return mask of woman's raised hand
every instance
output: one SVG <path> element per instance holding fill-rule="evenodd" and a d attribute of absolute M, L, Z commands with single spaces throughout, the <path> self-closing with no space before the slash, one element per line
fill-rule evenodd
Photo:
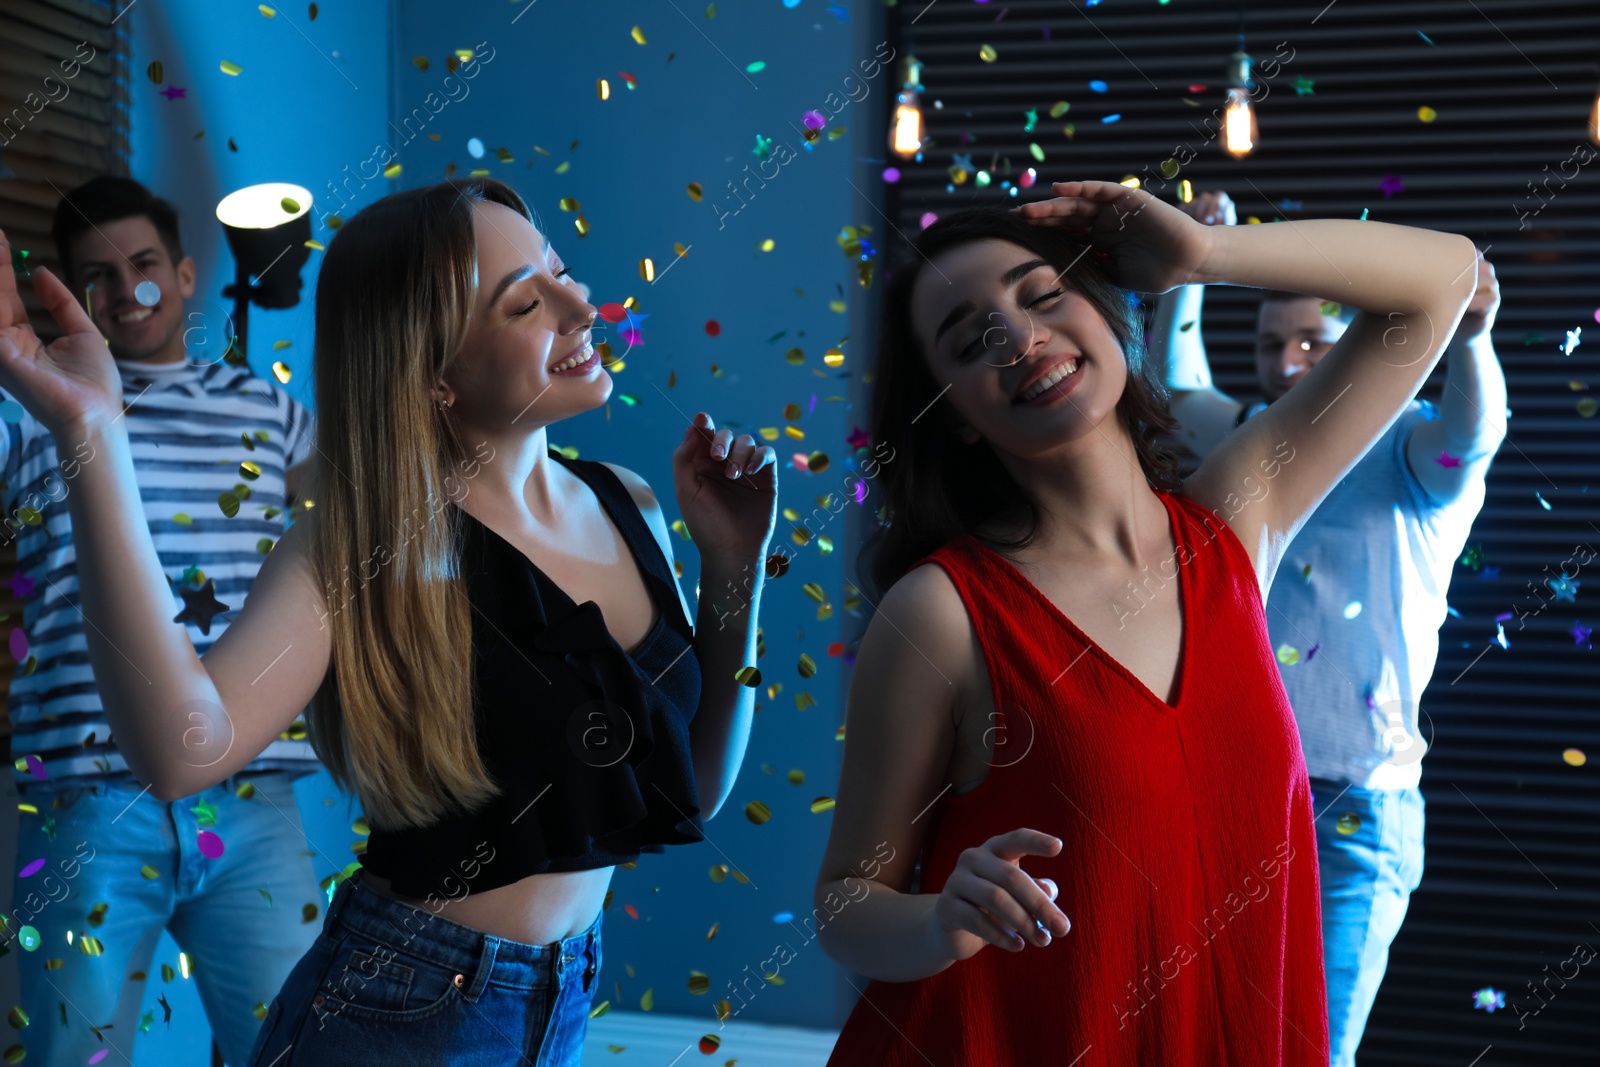
<path fill-rule="evenodd" d="M 673 456 L 676 499 L 690 535 L 703 561 L 713 559 L 743 563 L 764 560 L 775 522 L 777 493 L 777 456 L 772 446 L 758 444 L 748 433 L 736 436 L 727 428 L 717 430 L 709 413 L 697 412 Z"/>
<path fill-rule="evenodd" d="M 1126 289 L 1157 294 L 1202 279 L 1198 276 L 1211 254 L 1213 235 L 1211 229 L 1145 191 L 1106 181 L 1053 182 L 1056 198 L 1016 206 L 1010 210 L 1033 224 L 1057 227 L 1105 254 L 1114 281 Z"/>
<path fill-rule="evenodd" d="M 1053 936 L 1064 936 L 1070 929 L 1070 920 L 1054 903 L 1059 889 L 1051 879 L 1036 879 L 1020 869 L 1019 862 L 1024 856 L 1054 856 L 1061 850 L 1062 841 L 1038 830 L 1018 829 L 989 839 L 983 845 L 963 851 L 940 893 L 933 914 L 941 950 L 956 961 L 973 956 L 987 943 L 1012 951 L 1022 951 L 1027 942 L 1042 947 L 1051 944 Z"/>
<path fill-rule="evenodd" d="M 65 284 L 41 266 L 31 271 L 36 293 L 64 335 L 46 347 L 30 326 L 12 265 L 11 249 L 4 233 L 0 230 L 0 384 L 19 401 L 59 440 L 74 430 L 112 421 L 122 410 L 121 377 L 104 339 Z"/>

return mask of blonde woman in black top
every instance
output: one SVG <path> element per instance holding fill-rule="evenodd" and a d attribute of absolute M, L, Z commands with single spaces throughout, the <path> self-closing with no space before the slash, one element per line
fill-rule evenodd
<path fill-rule="evenodd" d="M 336 1064 L 577 1063 L 599 960 L 599 914 L 613 865 L 667 844 L 693 842 L 730 793 L 750 732 L 753 694 L 735 675 L 755 658 L 756 618 L 776 503 L 775 451 L 696 416 L 672 456 L 677 503 L 701 558 L 704 589 L 746 588 L 737 611 L 703 598 L 696 631 L 675 579 L 667 527 L 649 486 L 623 467 L 566 459 L 547 447 L 545 426 L 603 405 L 613 388 L 593 349 L 595 311 L 514 190 L 480 178 L 394 193 L 350 218 L 329 244 L 317 287 L 315 370 L 320 450 L 310 508 L 272 550 L 244 608 L 202 660 L 169 615 L 171 597 L 134 479 L 115 363 L 73 295 L 44 268 L 33 271 L 36 292 L 65 335 L 46 347 L 30 329 L 0 234 L 0 382 L 63 442 L 92 444 L 70 496 L 91 657 L 116 739 L 130 767 L 160 800 L 186 796 L 228 778 L 306 711 L 316 749 L 336 779 L 359 796 L 373 829 L 367 869 L 339 886 L 319 938 L 269 1008 L 252 1063 Z"/>

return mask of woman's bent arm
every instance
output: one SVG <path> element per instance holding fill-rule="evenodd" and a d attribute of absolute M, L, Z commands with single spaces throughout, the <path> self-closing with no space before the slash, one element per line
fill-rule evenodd
<path fill-rule="evenodd" d="M 269 554 L 253 585 L 248 603 L 202 661 L 183 626 L 171 616 L 172 594 L 153 543 L 139 493 L 125 425 L 115 422 L 67 433 L 57 444 L 64 453 L 85 442 L 93 450 L 68 498 L 87 641 L 96 682 L 114 738 L 130 769 L 161 800 L 178 799 L 224 780 L 254 758 L 295 719 L 314 694 L 326 670 L 331 644 L 319 607 L 322 601 L 303 552 L 304 520 L 290 529 Z"/>

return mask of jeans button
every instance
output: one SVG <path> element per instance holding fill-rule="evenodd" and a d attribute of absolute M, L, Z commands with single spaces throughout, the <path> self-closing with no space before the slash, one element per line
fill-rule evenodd
<path fill-rule="evenodd" d="M 311 1004 L 315 1007 L 319 1007 L 324 1003 L 326 998 L 325 995 L 318 993 L 313 999 Z"/>
<path fill-rule="evenodd" d="M 465 976 L 461 974 L 457 974 L 454 978 L 454 983 L 457 988 L 463 988 L 465 984 Z"/>

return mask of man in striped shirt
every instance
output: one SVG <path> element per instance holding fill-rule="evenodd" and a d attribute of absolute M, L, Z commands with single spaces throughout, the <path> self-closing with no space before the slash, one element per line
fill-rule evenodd
<path fill-rule="evenodd" d="M 13 906 L 3 932 L 7 945 L 20 943 L 21 1003 L 30 1020 L 22 1044 L 39 1063 L 84 1063 L 110 1045 L 118 1062 L 132 1062 L 136 1034 L 153 1025 L 155 1012 L 142 1010 L 157 941 L 166 929 L 194 963 L 194 979 L 220 1050 L 229 1064 L 245 1063 L 266 1007 L 319 930 L 322 896 L 302 831 L 292 782 L 321 768 L 299 723 L 236 776 L 196 796 L 165 804 L 143 793 L 110 737 L 87 651 L 67 495 L 92 453 L 60 455 L 51 437 L 15 400 L 0 391 L 0 537 L 15 544 L 17 564 L 10 583 L 24 611 L 5 626 L 17 667 L 8 692 L 16 779 L 22 802 Z M 172 590 L 174 616 L 202 654 L 219 637 L 248 594 L 258 569 L 294 514 L 295 488 L 313 448 L 313 417 L 282 390 L 224 355 L 224 324 L 184 313 L 195 286 L 195 262 L 181 251 L 175 209 L 130 179 L 102 176 L 69 193 L 56 209 L 53 228 L 64 280 L 84 302 L 118 363 L 139 486 L 154 541 Z M 185 743 L 198 766 L 220 759 L 229 741 L 197 731 Z"/>

